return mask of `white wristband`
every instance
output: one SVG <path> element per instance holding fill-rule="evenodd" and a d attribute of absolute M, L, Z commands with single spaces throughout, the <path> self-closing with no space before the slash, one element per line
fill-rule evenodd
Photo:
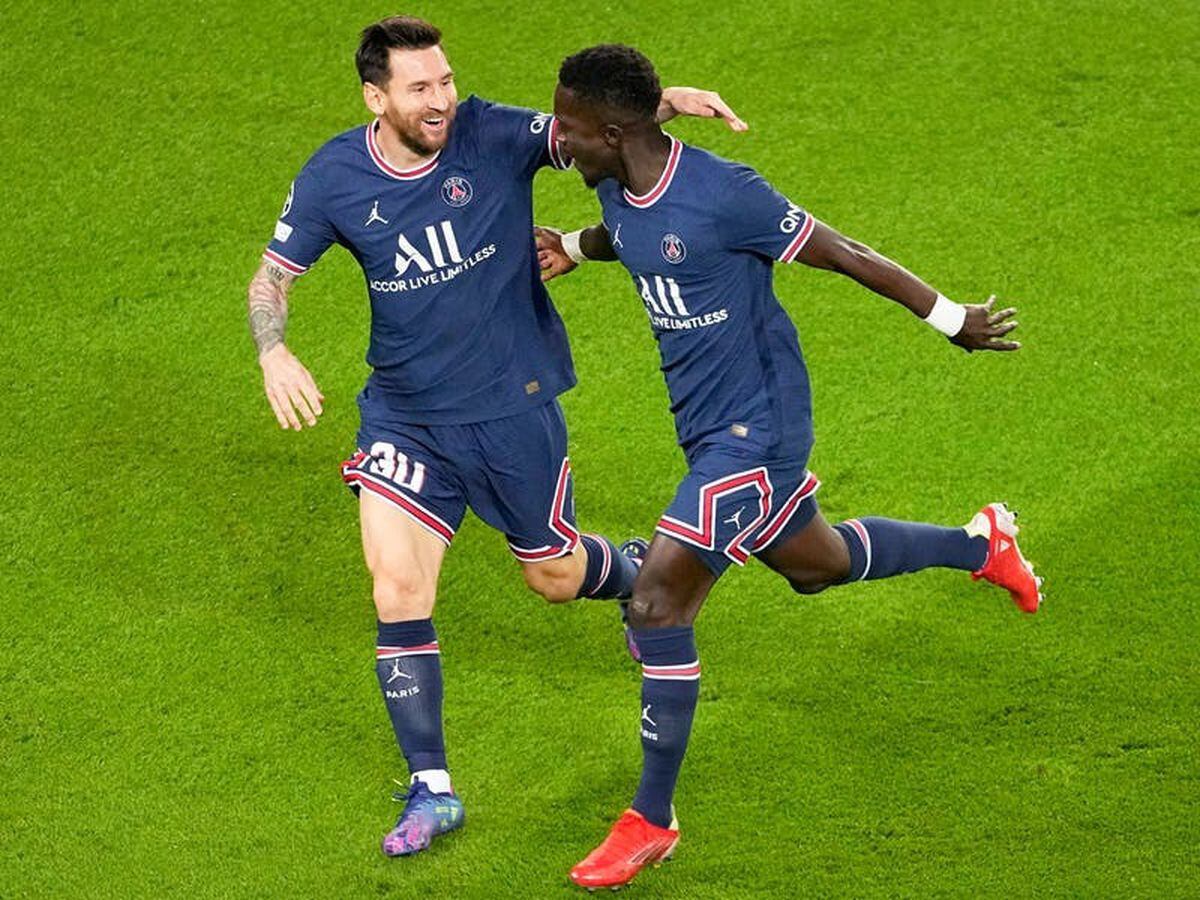
<path fill-rule="evenodd" d="M 939 293 L 929 314 L 923 320 L 948 337 L 954 337 L 962 330 L 966 316 L 966 307 L 948 299 Z"/>
<path fill-rule="evenodd" d="M 581 229 L 576 231 L 565 233 L 561 235 L 561 243 L 564 251 L 571 260 L 576 263 L 581 263 L 589 259 L 583 252 L 581 248 L 581 237 L 583 230 Z"/>

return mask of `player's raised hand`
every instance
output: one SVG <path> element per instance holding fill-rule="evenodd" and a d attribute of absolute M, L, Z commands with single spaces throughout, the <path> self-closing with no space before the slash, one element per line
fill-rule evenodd
<path fill-rule="evenodd" d="M 950 341 L 970 352 L 976 350 L 1014 351 L 1020 348 L 1020 342 L 1002 339 L 1018 326 L 1017 320 L 1011 318 L 1016 314 L 1016 309 L 1012 307 L 993 312 L 996 298 L 993 294 L 984 304 L 976 305 L 966 304 L 966 316 L 962 329 Z"/>
<path fill-rule="evenodd" d="M 552 228 L 535 226 L 534 231 L 535 242 L 538 254 L 538 260 L 541 271 L 541 281 L 547 282 L 558 276 L 567 274 L 578 266 L 566 253 L 562 245 L 562 232 Z"/>
<path fill-rule="evenodd" d="M 750 128 L 716 92 L 688 87 L 671 87 L 663 90 L 662 97 L 656 119 L 661 123 L 679 115 L 723 119 L 732 131 L 745 132 Z"/>
<path fill-rule="evenodd" d="M 323 411 L 323 396 L 309 372 L 283 343 L 279 343 L 262 353 L 258 360 L 263 372 L 265 392 L 281 428 L 302 430 L 301 419 L 310 426 L 315 426 L 318 417 Z"/>

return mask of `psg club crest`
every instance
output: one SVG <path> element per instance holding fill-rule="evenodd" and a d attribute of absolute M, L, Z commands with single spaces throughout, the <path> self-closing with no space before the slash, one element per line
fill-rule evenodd
<path fill-rule="evenodd" d="M 686 248 L 681 238 L 677 235 L 673 233 L 668 233 L 662 238 L 661 252 L 664 259 L 671 264 L 679 264 L 686 258 Z"/>
<path fill-rule="evenodd" d="M 466 178 L 459 176 L 451 176 L 444 181 L 441 187 L 442 199 L 452 207 L 462 207 L 468 204 L 473 196 L 473 190 L 471 184 Z"/>

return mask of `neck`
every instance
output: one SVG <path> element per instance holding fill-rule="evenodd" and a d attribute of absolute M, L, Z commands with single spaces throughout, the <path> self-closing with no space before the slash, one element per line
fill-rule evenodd
<path fill-rule="evenodd" d="M 418 167 L 432 159 L 439 151 L 424 153 L 415 150 L 402 140 L 397 130 L 383 118 L 379 118 L 376 134 L 376 144 L 387 162 L 396 169 L 405 170 Z"/>
<path fill-rule="evenodd" d="M 671 138 L 655 125 L 644 132 L 632 135 L 632 139 L 624 141 L 621 148 L 621 158 L 622 170 L 618 177 L 619 182 L 634 195 L 642 195 L 653 189 L 666 167 L 672 145 Z"/>

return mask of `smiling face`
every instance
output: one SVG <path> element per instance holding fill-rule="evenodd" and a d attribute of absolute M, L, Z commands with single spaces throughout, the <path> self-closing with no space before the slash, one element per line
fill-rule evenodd
<path fill-rule="evenodd" d="M 600 106 L 586 102 L 573 91 L 560 85 L 555 90 L 554 111 L 558 124 L 558 139 L 565 154 L 572 158 L 575 166 L 588 186 L 593 188 L 606 178 L 618 176 L 621 167 L 620 151 L 622 131 L 618 125 L 605 122 Z"/>
<path fill-rule="evenodd" d="M 431 155 L 446 145 L 456 110 L 457 96 L 453 73 L 440 44 L 422 49 L 404 49 L 392 48 L 389 52 L 389 77 L 383 86 L 368 82 L 363 83 L 364 100 L 373 113 L 390 126 L 409 150 L 421 156 Z"/>

